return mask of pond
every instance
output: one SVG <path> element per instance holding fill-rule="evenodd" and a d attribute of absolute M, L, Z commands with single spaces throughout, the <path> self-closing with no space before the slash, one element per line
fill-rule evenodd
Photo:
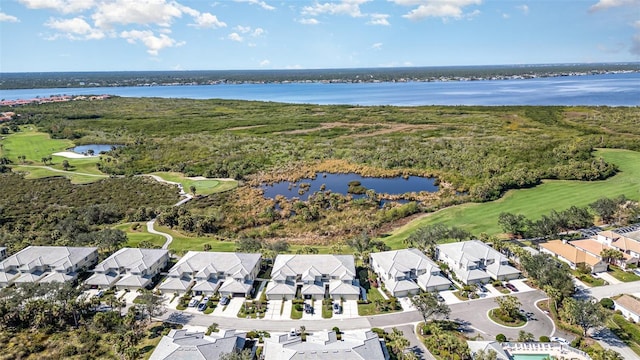
<path fill-rule="evenodd" d="M 406 178 L 400 176 L 391 178 L 365 177 L 353 173 L 343 174 L 317 173 L 315 179 L 302 179 L 294 183 L 287 181 L 283 181 L 268 185 L 266 184 L 261 185 L 261 189 L 264 189 L 264 198 L 274 198 L 278 195 L 282 195 L 289 200 L 293 198 L 298 198 L 302 200 L 308 200 L 309 196 L 315 192 L 322 191 L 321 187 L 324 185 L 324 191 L 330 191 L 334 193 L 347 194 L 351 183 L 353 188 L 354 182 L 359 182 L 361 187 L 360 190 L 368 189 L 373 190 L 377 193 L 384 193 L 392 195 L 398 195 L 411 192 L 437 192 L 439 189 L 436 184 L 437 178 L 428 178 L 416 176 L 410 176 Z M 365 196 L 364 194 L 352 194 L 354 198 L 359 198 Z M 300 195 L 301 189 L 305 191 Z M 301 184 L 307 184 L 310 186 L 303 185 L 301 188 Z"/>
<path fill-rule="evenodd" d="M 90 144 L 86 145 L 83 145 L 72 148 L 70 150 L 76 153 L 83 154 L 87 153 L 89 150 L 93 150 L 94 154 L 98 154 L 103 152 L 107 152 L 112 150 L 112 148 L 123 146 L 123 145 L 101 144 Z"/>

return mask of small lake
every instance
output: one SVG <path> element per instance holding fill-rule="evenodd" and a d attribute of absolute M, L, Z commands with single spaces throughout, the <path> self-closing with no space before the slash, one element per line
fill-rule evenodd
<path fill-rule="evenodd" d="M 76 147 L 69 149 L 72 151 L 79 154 L 84 154 L 88 152 L 89 150 L 93 150 L 96 155 L 101 153 L 103 152 L 107 152 L 112 150 L 112 148 L 117 147 L 123 146 L 123 145 L 101 144 L 87 144 L 89 145 L 85 145 L 77 146 Z"/>
<path fill-rule="evenodd" d="M 349 187 L 348 183 L 352 181 L 359 181 L 364 188 L 373 190 L 377 193 L 385 193 L 393 195 L 398 195 L 411 192 L 436 192 L 440 189 L 436 184 L 437 178 L 428 178 L 416 176 L 410 176 L 407 178 L 399 177 L 388 178 L 366 177 L 353 173 L 343 174 L 317 173 L 315 179 L 301 179 L 294 184 L 288 181 L 283 181 L 268 185 L 261 185 L 261 189 L 264 189 L 264 198 L 274 198 L 278 195 L 282 195 L 289 200 L 293 198 L 298 198 L 302 200 L 308 200 L 310 195 L 321 190 L 321 185 L 325 185 L 325 191 L 329 191 L 346 195 Z M 301 196 L 299 193 L 301 183 L 306 183 L 311 185 Z M 366 196 L 353 194 L 354 199 Z"/>

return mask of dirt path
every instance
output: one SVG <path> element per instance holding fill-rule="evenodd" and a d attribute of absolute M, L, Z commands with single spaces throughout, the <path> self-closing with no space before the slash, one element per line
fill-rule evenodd
<path fill-rule="evenodd" d="M 194 196 L 185 192 L 181 183 L 174 182 L 165 180 L 160 177 L 156 175 L 142 175 L 144 176 L 148 176 L 159 182 L 175 185 L 177 185 L 179 189 L 179 195 L 185 197 L 178 202 L 173 206 L 180 206 L 191 200 Z M 147 231 L 150 233 L 163 236 L 166 240 L 161 249 L 167 249 L 173 240 L 173 237 L 169 234 L 158 231 L 154 229 L 154 227 L 157 217 L 147 222 Z"/>

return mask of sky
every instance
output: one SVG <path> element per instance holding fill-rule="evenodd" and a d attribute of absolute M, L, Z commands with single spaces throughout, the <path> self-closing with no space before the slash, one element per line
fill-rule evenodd
<path fill-rule="evenodd" d="M 0 72 L 179 70 L 308 69 L 334 68 L 572 63 L 640 61 L 640 0 L 284 0 L 0 0 Z"/>

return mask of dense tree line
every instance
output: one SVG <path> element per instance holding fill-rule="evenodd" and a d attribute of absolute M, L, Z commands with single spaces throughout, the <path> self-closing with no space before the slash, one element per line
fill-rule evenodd
<path fill-rule="evenodd" d="M 523 214 L 501 213 L 499 216 L 498 223 L 502 228 L 504 232 L 516 236 L 529 238 L 548 237 L 552 237 L 566 231 L 592 227 L 594 218 L 588 208 L 582 208 L 574 206 L 559 212 L 554 210 L 548 215 L 543 215 L 540 219 L 536 220 L 527 219 Z"/>
<path fill-rule="evenodd" d="M 53 178 L 33 180 L 25 179 L 19 174 L 0 174 L 0 187 L 4 190 L 0 200 L 0 243 L 8 247 L 12 253 L 28 245 L 98 246 L 112 251 L 126 241 L 126 236 L 122 231 L 108 229 L 104 227 L 126 220 L 131 221 L 146 221 L 156 216 L 158 205 L 174 203 L 178 198 L 177 189 L 146 178 L 112 178 L 85 185 L 75 185 L 63 178 Z"/>

